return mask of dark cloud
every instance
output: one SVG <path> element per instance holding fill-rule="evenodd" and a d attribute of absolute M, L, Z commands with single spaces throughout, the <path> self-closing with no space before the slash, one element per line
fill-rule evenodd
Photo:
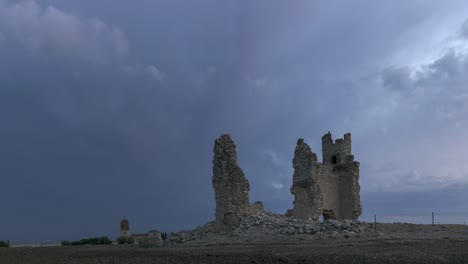
<path fill-rule="evenodd" d="M 410 89 L 413 84 L 413 82 L 411 78 L 411 73 L 410 69 L 406 67 L 400 68 L 395 68 L 391 67 L 386 69 L 382 72 L 383 85 L 392 89 L 400 91 L 405 91 L 409 89 Z"/>
<path fill-rule="evenodd" d="M 128 50 L 128 43 L 122 31 L 115 27 L 110 27 L 98 19 L 82 19 L 62 11 L 52 6 L 45 7 L 34 1 L 26 1 L 8 5 L 3 0 L 0 4 L 0 31 L 3 32 L 4 40 L 22 46 L 25 50 L 33 55 L 40 57 L 52 56 L 57 59 L 64 59 L 83 60 L 98 63 L 106 63 L 120 61 L 126 58 Z"/>
<path fill-rule="evenodd" d="M 463 37 L 468 38 L 468 18 L 463 24 L 461 32 Z"/>

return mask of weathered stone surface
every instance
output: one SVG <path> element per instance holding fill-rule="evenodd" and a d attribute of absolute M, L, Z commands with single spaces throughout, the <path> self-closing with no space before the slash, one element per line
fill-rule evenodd
<path fill-rule="evenodd" d="M 232 226 L 228 229 L 220 230 L 215 222 L 211 222 L 189 231 L 182 231 L 171 235 L 168 241 L 164 245 L 192 244 L 197 245 L 215 244 L 248 243 L 276 243 L 297 241 L 298 237 L 303 240 L 304 239 L 315 240 L 321 237 L 330 237 L 346 239 L 351 238 L 358 239 L 360 234 L 366 231 L 373 230 L 372 224 L 349 220 L 329 220 L 322 222 L 303 220 L 272 213 L 258 213 L 245 216 L 238 224 Z M 377 230 L 381 229 L 380 223 Z"/>
<path fill-rule="evenodd" d="M 265 212 L 264 207 L 264 206 L 263 202 L 259 201 L 256 201 L 255 203 L 250 206 L 249 214 L 256 214 Z"/>
<path fill-rule="evenodd" d="M 130 222 L 126 219 L 124 219 L 120 221 L 120 237 L 124 238 L 128 238 L 131 237 L 129 223 Z"/>
<path fill-rule="evenodd" d="M 214 148 L 213 171 L 212 184 L 214 189 L 216 205 L 215 218 L 216 224 L 231 225 L 236 224 L 250 211 L 249 194 L 250 186 L 243 172 L 237 163 L 237 159 L 236 146 L 234 142 L 228 134 L 223 134 L 220 138 L 216 139 Z"/>
<path fill-rule="evenodd" d="M 291 193 L 295 195 L 294 208 L 286 213 L 301 219 L 307 219 L 318 220 L 321 214 L 326 219 L 356 219 L 362 214 L 362 208 L 360 200 L 359 169 L 359 163 L 355 161 L 351 151 L 351 134 L 348 133 L 344 135 L 344 139 L 337 139 L 334 143 L 331 135 L 329 132 L 322 137 L 323 163 L 319 163 L 316 156 L 302 139 L 298 140 L 293 161 L 294 172 Z"/>
<path fill-rule="evenodd" d="M 301 219 L 305 219 L 318 220 L 320 215 L 322 215 L 322 197 L 319 184 L 318 183 L 318 177 L 316 172 L 317 168 L 317 158 L 316 154 L 312 152 L 310 147 L 305 143 L 303 139 L 298 139 L 293 160 L 293 166 L 294 170 L 293 179 L 293 184 L 290 190 L 293 195 L 295 196 L 294 207 L 288 214 Z"/>

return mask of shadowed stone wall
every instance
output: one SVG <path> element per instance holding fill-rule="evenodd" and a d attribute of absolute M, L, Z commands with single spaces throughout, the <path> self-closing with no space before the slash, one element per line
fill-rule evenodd
<path fill-rule="evenodd" d="M 243 172 L 237 163 L 237 159 L 236 146 L 234 142 L 228 134 L 223 134 L 220 138 L 216 139 L 214 148 L 213 171 L 212 184 L 214 189 L 216 205 L 215 218 L 215 222 L 219 224 L 223 224 L 227 225 L 236 224 L 240 221 L 243 216 L 250 212 L 249 195 L 250 186 Z"/>
<path fill-rule="evenodd" d="M 298 140 L 293 161 L 294 172 L 291 193 L 295 196 L 294 207 L 289 213 L 298 218 L 303 219 L 307 219 L 318 220 L 321 214 L 326 219 L 356 219 L 362 214 L 362 208 L 360 200 L 359 169 L 359 163 L 354 161 L 354 157 L 351 153 L 351 134 L 348 133 L 344 135 L 344 139 L 337 139 L 334 143 L 331 135 L 329 131 L 322 139 L 323 163 L 318 163 L 316 155 L 302 139 Z"/>
<path fill-rule="evenodd" d="M 322 197 L 319 184 L 318 186 L 318 176 L 317 171 L 319 168 L 317 165 L 317 158 L 316 154 L 312 152 L 309 146 L 301 139 L 299 139 L 296 147 L 293 162 L 294 171 L 293 178 L 293 185 L 291 188 L 291 193 L 295 195 L 294 207 L 291 214 L 300 219 L 317 219 L 321 215 L 322 209 L 320 205 L 322 204 Z"/>

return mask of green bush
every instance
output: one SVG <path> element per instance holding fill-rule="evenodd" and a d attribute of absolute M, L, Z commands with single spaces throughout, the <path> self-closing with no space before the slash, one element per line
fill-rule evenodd
<path fill-rule="evenodd" d="M 10 247 L 9 242 L 10 241 L 4 242 L 6 241 L 0 241 L 0 248 L 6 248 Z"/>
<path fill-rule="evenodd" d="M 78 241 L 63 241 L 60 243 L 64 246 L 68 246 L 85 245 L 107 245 L 112 244 L 112 242 L 108 237 L 104 236 L 105 237 L 89 237 L 91 238 L 82 239 Z"/>
<path fill-rule="evenodd" d="M 118 237 L 117 239 L 117 243 L 121 245 L 124 244 L 134 244 L 134 240 L 130 237 Z"/>

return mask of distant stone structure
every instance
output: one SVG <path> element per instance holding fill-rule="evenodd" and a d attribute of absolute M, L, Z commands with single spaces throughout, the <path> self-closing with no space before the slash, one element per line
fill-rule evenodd
<path fill-rule="evenodd" d="M 135 234 L 131 237 L 134 239 L 135 244 L 146 245 L 152 245 L 159 244 L 163 242 L 161 232 L 156 230 L 151 230 L 147 233 L 141 234 Z"/>
<path fill-rule="evenodd" d="M 128 220 L 124 218 L 124 219 L 120 221 L 120 237 L 124 238 L 128 238 L 131 237 L 130 231 L 129 222 Z"/>
<path fill-rule="evenodd" d="M 359 162 L 355 161 L 351 151 L 351 133 L 344 134 L 344 139 L 337 139 L 334 143 L 331 135 L 329 132 L 322 137 L 322 145 L 323 163 L 317 162 L 317 157 L 303 139 L 298 140 L 294 155 L 293 164 L 294 171 L 293 178 L 293 184 L 290 190 L 295 197 L 294 206 L 292 210 L 288 210 L 287 214 L 302 219 L 319 220 L 321 215 L 325 219 L 356 219 L 362 214 L 362 208 L 360 200 L 359 169 Z"/>
<path fill-rule="evenodd" d="M 263 203 L 260 202 L 250 205 L 249 197 L 250 185 L 243 172 L 237 163 L 237 157 L 236 146 L 234 142 L 228 134 L 224 134 L 215 140 L 213 166 L 212 186 L 214 187 L 216 206 L 215 217 L 215 223 L 223 225 L 233 225 L 238 223 L 245 215 L 263 211 Z"/>
<path fill-rule="evenodd" d="M 156 230 L 152 230 L 147 233 L 143 234 L 137 234 L 131 235 L 130 231 L 130 227 L 128 219 L 124 219 L 120 221 L 120 238 L 123 238 L 133 240 L 134 243 L 138 244 L 149 245 L 153 245 L 158 244 L 163 242 L 162 235 L 162 233 Z"/>

